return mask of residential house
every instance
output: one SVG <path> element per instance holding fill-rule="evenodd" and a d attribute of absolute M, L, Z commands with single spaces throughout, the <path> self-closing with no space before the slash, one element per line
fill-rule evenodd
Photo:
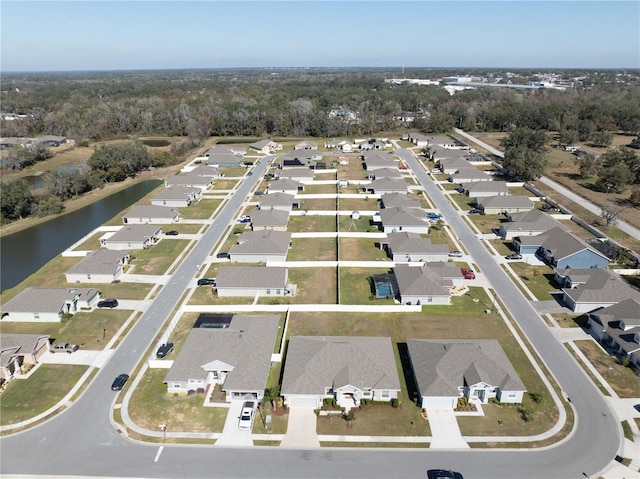
<path fill-rule="evenodd" d="M 23 148 L 30 143 L 31 140 L 24 138 L 7 137 L 0 139 L 0 150 L 11 150 L 18 146 Z"/>
<path fill-rule="evenodd" d="M 223 153 L 218 153 L 208 157 L 207 162 L 208 166 L 217 168 L 228 167 L 233 168 L 240 167 L 244 165 L 244 157 L 242 156 L 230 153 L 225 154 Z"/>
<path fill-rule="evenodd" d="M 276 192 L 274 193 L 262 196 L 258 202 L 259 209 L 264 210 L 278 210 L 290 212 L 295 208 L 299 208 L 300 204 L 299 200 L 296 200 L 294 195 Z"/>
<path fill-rule="evenodd" d="M 285 210 L 275 209 L 257 209 L 250 212 L 251 226 L 253 231 L 265 230 L 286 231 L 289 218 L 289 212 Z"/>
<path fill-rule="evenodd" d="M 449 410 L 457 408 L 459 398 L 465 397 L 471 402 L 485 403 L 494 398 L 499 402 L 509 404 L 522 402 L 526 389 L 497 340 L 441 340 L 407 339 L 407 348 L 413 374 L 420 399 L 420 406 L 427 410 Z"/>
<path fill-rule="evenodd" d="M 201 188 L 177 186 L 172 186 L 165 189 L 151 198 L 151 204 L 156 206 L 179 207 L 187 207 L 191 204 L 198 201 L 202 196 L 203 191 Z"/>
<path fill-rule="evenodd" d="M 49 350 L 49 335 L 15 334 L 2 334 L 0 337 L 0 384 L 8 381 L 12 379 L 16 373 L 22 372 L 24 367 L 26 367 L 37 364 L 39 359 Z"/>
<path fill-rule="evenodd" d="M 383 169 L 398 169 L 398 166 L 393 156 L 389 154 L 374 153 L 370 155 L 366 154 L 362 155 L 364 162 L 364 166 L 367 171 L 373 171 Z"/>
<path fill-rule="evenodd" d="M 191 390 L 195 393 L 199 391 L 205 392 L 219 384 L 225 395 L 226 402 L 251 399 L 260 401 L 263 397 L 271 367 L 271 360 L 279 329 L 280 317 L 276 315 L 234 315 L 226 328 L 193 328 L 190 332 L 165 377 L 164 381 L 167 385 L 167 394 L 188 395 Z"/>
<path fill-rule="evenodd" d="M 539 237 L 543 240 L 537 254 L 543 258 L 546 262 L 557 269 L 571 268 L 576 269 L 587 268 L 607 268 L 610 261 L 606 256 L 588 245 L 585 241 L 577 237 L 560 227 L 555 227 Z"/>
<path fill-rule="evenodd" d="M 237 244 L 233 245 L 229 252 L 231 262 L 250 263 L 265 263 L 269 261 L 286 261 L 286 257 L 291 243 L 291 233 L 273 230 L 263 230 L 259 231 L 249 231 L 242 234 L 238 239 Z"/>
<path fill-rule="evenodd" d="M 264 139 L 249 145 L 250 149 L 263 154 L 268 154 L 272 152 L 282 150 L 283 146 L 280 144 L 268 139 Z"/>
<path fill-rule="evenodd" d="M 325 398 L 334 398 L 338 405 L 348 410 L 354 407 L 359 407 L 363 399 L 387 402 L 398 397 L 400 385 L 392 344 L 390 337 L 324 336 L 292 336 L 289 341 L 281 388 L 285 405 L 291 408 L 320 408 Z"/>
<path fill-rule="evenodd" d="M 445 281 L 450 281 L 453 286 L 456 287 L 462 286 L 465 281 L 464 277 L 459 266 L 453 262 L 449 262 L 448 258 L 443 261 L 434 261 L 425 263 L 425 266 L 433 270 L 441 278 Z"/>
<path fill-rule="evenodd" d="M 146 224 L 135 224 L 131 225 L 126 225 L 116 232 L 110 235 L 106 235 L 100 238 L 100 245 L 110 250 L 135 250 L 146 249 L 157 243 L 162 233 L 161 226 Z"/>
<path fill-rule="evenodd" d="M 623 278 L 612 270 L 601 268 L 589 269 L 569 268 L 555 270 L 555 281 L 561 285 L 563 293 L 563 302 L 573 311 L 577 313 L 589 312 L 599 308 L 612 306 L 627 299 L 640 297 L 639 293 L 625 282 Z"/>
<path fill-rule="evenodd" d="M 382 208 L 404 207 L 407 208 L 420 208 L 421 206 L 420 200 L 416 199 L 405 193 L 395 192 L 397 193 L 386 193 L 381 195 L 380 202 Z"/>
<path fill-rule="evenodd" d="M 296 181 L 285 179 L 281 179 L 269 182 L 267 189 L 267 194 L 280 193 L 284 193 L 292 195 L 296 195 L 300 191 L 304 191 L 304 185 L 301 183 Z"/>
<path fill-rule="evenodd" d="M 623 300 L 614 305 L 594 311 L 588 314 L 589 320 L 589 326 L 594 335 L 607 346 L 612 349 L 620 356 L 629 360 L 635 367 L 640 368 L 640 301 L 637 297 Z"/>
<path fill-rule="evenodd" d="M 384 179 L 377 179 L 373 181 L 369 184 L 364 186 L 365 190 L 372 193 L 381 195 L 389 193 L 407 193 L 408 191 L 409 184 L 405 181 L 401 179 L 396 180 L 383 178 Z"/>
<path fill-rule="evenodd" d="M 216 286 L 218 297 L 252 297 L 261 296 L 274 297 L 290 295 L 296 286 L 287 284 L 288 278 L 288 268 L 278 267 L 223 266 L 219 267 L 216 279 Z"/>
<path fill-rule="evenodd" d="M 194 175 L 190 174 L 188 175 L 175 175 L 168 177 L 165 181 L 165 186 L 168 187 L 178 186 L 181 187 L 190 187 L 199 188 L 205 191 L 212 183 L 212 179 L 209 177 Z"/>
<path fill-rule="evenodd" d="M 411 142 L 416 146 L 421 148 L 426 147 L 429 145 L 429 137 L 423 134 L 419 133 L 409 133 L 407 139 Z"/>
<path fill-rule="evenodd" d="M 210 178 L 214 180 L 218 180 L 224 176 L 218 169 L 212 166 L 206 165 L 200 165 L 189 172 L 190 175 L 199 176 L 207 178 Z"/>
<path fill-rule="evenodd" d="M 528 236 L 536 236 L 546 232 L 553 228 L 560 226 L 560 223 L 550 215 L 536 209 L 519 213 L 507 213 L 508 222 L 501 223 L 500 228 L 500 235 L 507 240 L 512 239 L 517 236 L 521 237 Z"/>
<path fill-rule="evenodd" d="M 235 146 L 220 145 L 218 144 L 210 148 L 204 153 L 203 157 L 214 157 L 218 155 L 229 155 L 238 156 L 242 157 L 246 155 L 247 150 L 241 147 Z"/>
<path fill-rule="evenodd" d="M 162 206 L 148 205 L 136 205 L 138 204 L 132 206 L 128 212 L 122 217 L 124 224 L 172 224 L 180 221 L 179 211 L 174 208 Z"/>
<path fill-rule="evenodd" d="M 485 214 L 493 214 L 516 213 L 533 210 L 534 204 L 527 196 L 515 195 L 505 195 L 501 196 L 491 196 L 479 198 L 477 201 L 478 209 Z"/>
<path fill-rule="evenodd" d="M 448 181 L 457 184 L 461 184 L 479 182 L 488 182 L 492 181 L 493 177 L 485 172 L 481 170 L 472 166 L 468 166 L 464 168 L 460 168 L 449 177 Z"/>
<path fill-rule="evenodd" d="M 38 137 L 35 141 L 36 144 L 41 145 L 45 147 L 58 147 L 63 145 L 67 143 L 67 138 L 62 136 L 44 135 L 46 136 Z"/>
<path fill-rule="evenodd" d="M 280 180 L 289 180 L 301 183 L 302 184 L 308 184 L 313 182 L 314 174 L 314 170 L 307 168 L 299 167 L 295 168 L 284 169 L 280 171 L 278 175 Z"/>
<path fill-rule="evenodd" d="M 411 266 L 404 264 L 398 264 L 393 269 L 398 288 L 399 300 L 401 304 L 408 305 L 414 304 L 419 305 L 428 305 L 433 304 L 446 305 L 450 304 L 450 295 L 453 284 L 451 280 L 445 279 L 440 275 L 438 269 L 425 266 Z"/>
<path fill-rule="evenodd" d="M 328 149 L 336 149 L 340 150 L 344 152 L 352 152 L 352 142 L 344 139 L 333 139 L 325 142 L 324 147 Z"/>
<path fill-rule="evenodd" d="M 506 181 L 497 181 L 481 181 L 466 183 L 462 183 L 461 188 L 465 195 L 476 199 L 481 198 L 495 196 L 501 196 L 510 194 L 509 193 Z"/>
<path fill-rule="evenodd" d="M 448 261 L 449 247 L 447 244 L 433 244 L 431 240 L 416 233 L 403 231 L 388 233 L 386 239 L 381 239 L 379 244 L 381 248 L 386 250 L 388 255 L 396 262 L 413 262 L 417 261 L 426 262 L 440 261 L 444 262 Z"/>
<path fill-rule="evenodd" d="M 418 208 L 395 207 L 381 209 L 378 214 L 374 215 L 373 222 L 380 222 L 382 225 L 382 230 L 387 234 L 400 231 L 409 232 L 420 234 L 428 234 L 430 224 L 425 215 L 424 211 Z"/>
<path fill-rule="evenodd" d="M 468 161 L 462 158 L 441 158 L 438 162 L 439 167 L 442 173 L 451 175 L 455 173 L 461 169 L 465 169 L 471 167 Z"/>
<path fill-rule="evenodd" d="M 100 292 L 94 288 L 38 288 L 28 287 L 13 298 L 0 307 L 2 321 L 41 322 L 60 322 L 63 314 L 73 314 L 82 309 L 90 309 L 96 306 L 100 298 Z"/>
<path fill-rule="evenodd" d="M 123 273 L 124 265 L 128 264 L 130 259 L 130 255 L 128 251 L 120 250 L 113 250 L 99 249 L 89 253 L 77 263 L 65 272 L 66 280 L 69 283 L 111 283 L 119 280 Z"/>
<path fill-rule="evenodd" d="M 315 142 L 307 140 L 303 140 L 294 146 L 294 150 L 317 150 L 319 145 Z"/>
<path fill-rule="evenodd" d="M 383 179 L 400 179 L 404 176 L 402 174 L 394 164 L 394 168 L 387 168 L 375 169 L 372 173 L 368 175 L 368 178 L 372 180 Z"/>

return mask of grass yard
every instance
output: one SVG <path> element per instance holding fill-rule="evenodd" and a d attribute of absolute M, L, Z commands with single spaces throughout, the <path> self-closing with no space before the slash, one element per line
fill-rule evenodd
<path fill-rule="evenodd" d="M 385 251 L 377 247 L 378 239 L 370 238 L 339 238 L 341 260 L 358 261 L 390 261 Z"/>
<path fill-rule="evenodd" d="M 219 167 L 218 169 L 223 176 L 228 178 L 230 177 L 234 178 L 235 177 L 240 177 L 245 175 L 247 170 L 245 167 Z"/>
<path fill-rule="evenodd" d="M 298 198 L 304 198 L 304 195 L 313 194 L 333 194 L 337 193 L 337 184 L 312 184 L 310 185 L 305 185 L 304 190 L 298 193 Z"/>
<path fill-rule="evenodd" d="M 195 234 L 199 233 L 202 228 L 207 226 L 200 224 L 194 224 L 176 223 L 178 224 L 164 225 L 163 228 L 163 232 L 174 230 L 178 231 L 181 234 Z"/>
<path fill-rule="evenodd" d="M 290 268 L 288 273 L 289 283 L 296 284 L 298 288 L 296 295 L 291 301 L 296 304 L 337 304 L 337 298 L 336 292 L 337 288 L 337 277 L 336 268 Z"/>
<path fill-rule="evenodd" d="M 37 271 L 28 277 L 15 287 L 6 290 L 2 292 L 2 303 L 4 304 L 23 290 L 28 287 L 37 287 L 41 288 L 50 287 L 65 287 L 69 286 L 63 273 L 70 268 L 80 260 L 76 257 L 63 257 L 59 255 L 52 259 Z"/>
<path fill-rule="evenodd" d="M 495 239 L 497 240 L 489 240 L 489 241 L 500 255 L 503 256 L 516 253 L 517 252 L 514 248 L 511 240 Z"/>
<path fill-rule="evenodd" d="M 503 215 L 478 215 L 467 215 L 470 221 L 483 233 L 494 233 L 494 230 L 499 230 L 501 223 L 508 221 Z"/>
<path fill-rule="evenodd" d="M 588 318 L 586 314 L 574 315 L 566 313 L 555 313 L 551 315 L 556 320 L 560 327 L 567 328 L 574 328 L 578 327 L 582 328 L 586 328 L 588 324 Z"/>
<path fill-rule="evenodd" d="M 452 193 L 447 196 L 452 203 L 459 206 L 462 210 L 466 211 L 471 209 L 475 207 L 474 199 L 462 194 L 458 193 Z"/>
<path fill-rule="evenodd" d="M 318 198 L 316 199 L 308 199 L 302 200 L 299 209 L 304 211 L 315 210 L 327 210 L 336 211 L 336 198 Z"/>
<path fill-rule="evenodd" d="M 509 264 L 515 273 L 521 278 L 528 288 L 538 300 L 551 300 L 552 298 L 549 292 L 558 288 L 553 279 L 554 275 L 553 269 L 547 265 L 539 266 L 534 266 L 521 262 L 510 262 Z"/>
<path fill-rule="evenodd" d="M 133 272 L 137 274 L 160 275 L 165 273 L 178 256 L 186 247 L 189 243 L 189 240 L 172 240 L 170 241 L 161 241 L 150 248 L 145 250 L 137 250 L 131 252 L 133 258 L 131 262 L 135 267 Z"/>
<path fill-rule="evenodd" d="M 361 216 L 357 219 L 352 219 L 350 215 L 340 215 L 338 221 L 339 232 L 380 232 L 379 226 L 372 224 L 372 216 Z"/>
<path fill-rule="evenodd" d="M 340 198 L 339 203 L 339 207 L 341 211 L 376 211 L 380 208 L 378 199 L 368 197 L 366 198 Z"/>
<path fill-rule="evenodd" d="M 364 163 L 359 156 L 348 156 L 349 165 L 344 165 L 338 164 L 337 168 L 338 172 L 337 175 L 339 180 L 343 181 L 352 180 L 365 180 L 370 172 L 364 169 Z"/>
<path fill-rule="evenodd" d="M 454 245 L 452 240 L 447 231 L 449 230 L 439 223 L 430 225 L 428 237 L 431 239 L 432 243 L 448 244 L 450 247 L 450 249 L 454 249 Z"/>
<path fill-rule="evenodd" d="M 299 232 L 336 232 L 336 216 L 317 216 L 311 215 L 309 216 L 290 216 L 287 230 L 292 233 Z"/>
<path fill-rule="evenodd" d="M 253 297 L 219 297 L 212 287 L 208 286 L 202 286 L 196 288 L 193 294 L 190 298 L 188 304 L 193 305 L 205 305 L 209 304 L 216 305 L 253 304 Z"/>
<path fill-rule="evenodd" d="M 589 340 L 574 341 L 575 344 L 621 398 L 635 398 L 640 397 L 640 380 L 629 367 L 619 364 L 615 358 L 608 355 L 594 342 Z"/>
<path fill-rule="evenodd" d="M 102 232 L 98 232 L 92 235 L 74 249 L 78 251 L 95 250 L 100 248 L 100 239 L 105 233 L 103 230 Z"/>
<path fill-rule="evenodd" d="M 372 290 L 372 275 L 377 274 L 389 273 L 391 268 L 340 268 L 340 304 L 366 304 L 385 305 L 394 304 L 394 300 L 390 299 L 376 299 Z"/>
<path fill-rule="evenodd" d="M 138 426 L 148 429 L 157 430 L 159 420 L 164 420 L 168 425 L 168 431 L 203 432 L 221 432 L 228 412 L 228 408 L 210 407 L 202 407 L 203 396 L 169 398 L 166 393 L 167 386 L 162 382 L 167 373 L 167 369 L 147 369 L 139 385 L 133 392 L 129 405 L 129 413 L 132 419 Z"/>
<path fill-rule="evenodd" d="M 337 261 L 336 237 L 326 238 L 320 237 L 318 238 L 292 238 L 292 245 L 287 255 L 287 261 Z"/>
<path fill-rule="evenodd" d="M 184 208 L 179 208 L 179 212 L 182 219 L 206 219 L 210 218 L 218 207 L 222 202 L 222 200 L 216 199 L 201 199 L 199 202 L 188 207 Z"/>
<path fill-rule="evenodd" d="M 27 379 L 15 379 L 10 381 L 2 395 L 2 401 L 0 401 L 0 424 L 5 425 L 14 424 L 33 417 L 47 410 L 59 402 L 79 380 L 88 368 L 88 366 L 40 364 L 35 372 Z"/>
<path fill-rule="evenodd" d="M 149 293 L 154 285 L 151 283 L 130 283 L 122 282 L 115 284 L 87 284 L 82 287 L 93 287 L 101 291 L 101 297 L 106 298 L 110 298 L 134 300 L 143 300 Z"/>
<path fill-rule="evenodd" d="M 208 191 L 215 194 L 217 192 L 215 191 L 225 190 L 229 190 L 234 189 L 239 182 L 239 180 L 216 180 L 214 187 L 210 190 Z"/>

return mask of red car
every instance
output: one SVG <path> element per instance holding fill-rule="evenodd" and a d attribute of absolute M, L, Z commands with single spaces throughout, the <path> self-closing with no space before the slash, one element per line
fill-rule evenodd
<path fill-rule="evenodd" d="M 461 268 L 461 272 L 465 280 L 466 279 L 471 280 L 476 278 L 475 274 L 474 272 L 470 270 L 465 268 Z"/>

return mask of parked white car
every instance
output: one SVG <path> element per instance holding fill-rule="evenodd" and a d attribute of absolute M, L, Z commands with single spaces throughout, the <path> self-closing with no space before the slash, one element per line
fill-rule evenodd
<path fill-rule="evenodd" d="M 255 403 L 251 401 L 246 401 L 243 405 L 241 413 L 239 418 L 238 427 L 241 430 L 251 430 L 253 425 L 255 410 L 254 412 Z"/>

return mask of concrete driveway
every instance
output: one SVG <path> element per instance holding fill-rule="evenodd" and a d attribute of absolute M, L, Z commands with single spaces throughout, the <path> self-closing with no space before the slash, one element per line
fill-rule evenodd
<path fill-rule="evenodd" d="M 453 410 L 427 409 L 427 415 L 431 431 L 432 439 L 430 445 L 430 449 L 468 449 L 469 445 L 462 437 L 455 415 Z"/>
<path fill-rule="evenodd" d="M 289 409 L 289 414 L 287 431 L 281 442 L 280 447 L 293 448 L 316 448 L 321 446 L 316 432 L 316 422 L 317 418 L 313 408 L 294 407 Z"/>
<path fill-rule="evenodd" d="M 80 349 L 72 354 L 60 353 L 56 353 L 54 354 L 50 352 L 44 354 L 38 361 L 39 363 L 54 364 L 81 365 L 87 365 L 97 367 L 102 367 L 115 351 L 111 349 L 101 350 L 88 350 Z"/>
<path fill-rule="evenodd" d="M 238 422 L 244 401 L 245 400 L 235 400 L 230 403 L 229 409 L 223 430 L 220 436 L 214 446 L 237 446 L 242 447 L 253 446 L 252 434 L 252 430 L 243 431 L 238 428 Z"/>

